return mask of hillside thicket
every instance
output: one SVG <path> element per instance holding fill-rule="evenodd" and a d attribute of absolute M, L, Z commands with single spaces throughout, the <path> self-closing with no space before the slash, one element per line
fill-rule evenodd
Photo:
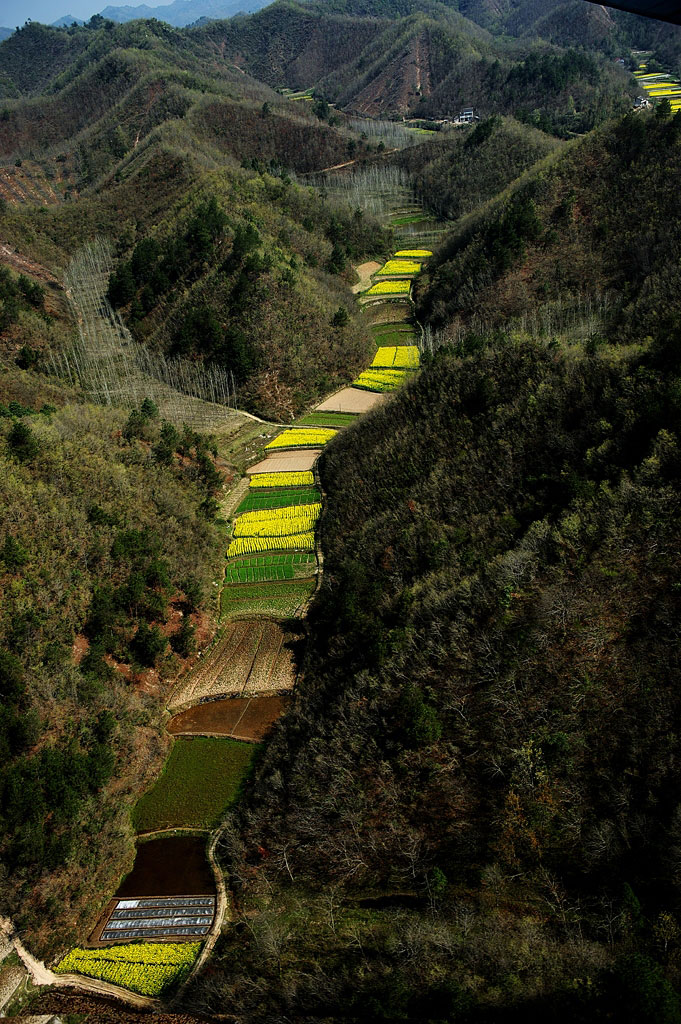
<path fill-rule="evenodd" d="M 442 219 L 454 221 L 476 210 L 535 164 L 560 148 L 556 139 L 511 118 L 493 116 L 475 126 L 472 130 L 444 132 L 433 142 L 406 149 L 392 160 L 411 174 L 415 193 L 430 210 Z"/>
<path fill-rule="evenodd" d="M 673 330 L 678 318 L 677 296 L 681 239 L 674 205 L 681 178 L 681 117 L 631 115 L 571 145 L 558 161 L 525 178 L 480 213 L 463 220 L 440 248 L 418 292 L 420 316 L 438 328 L 475 316 L 490 325 L 499 325 L 511 317 L 523 316 L 544 303 L 586 294 L 608 296 L 609 308 L 593 344 L 604 338 L 616 344 L 633 343 L 658 335 L 662 325 Z"/>
<path fill-rule="evenodd" d="M 423 98 L 413 112 L 418 116 L 444 116 L 457 112 L 465 95 L 465 104 L 473 106 L 485 115 L 493 113 L 509 114 L 544 131 L 564 137 L 588 131 L 612 117 L 625 112 L 637 90 L 624 70 L 613 66 L 603 58 L 587 50 L 568 48 L 548 50 L 541 47 L 512 55 L 492 55 L 462 61 L 441 80 L 430 96 Z"/>
<path fill-rule="evenodd" d="M 348 374 L 366 364 L 370 347 L 367 328 L 346 291 L 350 261 L 359 261 L 366 252 L 388 251 L 388 235 L 360 212 L 332 211 L 311 192 L 267 174 L 211 176 L 212 189 L 197 189 L 193 204 L 185 196 L 172 215 L 148 234 L 137 233 L 135 246 L 125 246 L 131 257 L 120 262 L 111 278 L 109 294 L 113 304 L 126 310 L 126 319 L 138 338 L 154 348 L 219 364 L 233 372 L 240 404 L 272 417 L 289 420 L 318 396 L 347 380 Z M 224 207 L 215 197 L 224 197 Z"/>
<path fill-rule="evenodd" d="M 160 697 L 192 651 L 197 612 L 207 607 L 219 552 L 214 496 L 223 483 L 208 440 L 187 430 L 182 434 L 160 420 L 151 402 L 130 414 L 82 405 L 35 373 L 4 366 L 1 379 L 0 440 L 2 527 L 0 534 L 0 685 L 2 689 L 0 803 L 3 908 L 43 952 L 76 938 L 95 920 L 102 898 L 130 862 L 131 836 L 128 814 L 133 801 L 158 770 L 165 745 L 160 728 Z"/>

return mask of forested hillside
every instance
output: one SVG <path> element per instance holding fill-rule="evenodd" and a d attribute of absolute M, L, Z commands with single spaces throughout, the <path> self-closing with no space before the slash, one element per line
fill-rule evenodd
<path fill-rule="evenodd" d="M 229 869 L 250 925 L 225 945 L 221 964 L 196 995 L 215 1011 L 238 1000 L 251 1014 L 445 1020 L 538 1019 L 556 1011 L 569 1020 L 633 1019 L 609 1014 L 631 1012 L 637 1020 L 678 1020 L 676 923 L 679 766 L 676 762 L 678 573 L 678 355 L 566 355 L 544 344 L 501 339 L 493 345 L 440 354 L 403 395 L 345 435 L 324 458 L 323 478 L 329 497 L 324 524 L 325 582 L 311 618 L 312 639 L 303 686 L 269 749 L 233 830 Z"/>
<path fill-rule="evenodd" d="M 556 139 L 530 127 L 509 119 L 492 116 L 474 127 L 470 132 L 454 134 L 441 133 L 437 141 L 406 149 L 394 161 L 413 175 L 414 189 L 427 207 L 442 218 L 453 221 L 476 210 L 499 193 L 527 170 L 561 148 Z"/>
<path fill-rule="evenodd" d="M 543 302 L 569 301 L 580 295 L 593 297 L 608 310 L 594 344 L 602 337 L 615 344 L 634 343 L 658 334 L 661 325 L 673 330 L 678 316 L 675 300 L 680 246 L 678 223 L 673 211 L 681 173 L 681 118 L 662 113 L 646 120 L 632 115 L 570 146 L 558 161 L 525 179 L 481 213 L 460 224 L 437 255 L 421 294 L 420 312 L 436 327 L 473 316 L 493 326 L 530 312 Z"/>
<path fill-rule="evenodd" d="M 75 29 L 82 51 L 40 97 L 11 102 L 0 123 L 0 146 L 9 162 L 41 169 L 57 200 L 48 204 L 6 203 L 0 215 L 2 238 L 60 275 L 73 254 L 96 233 L 115 240 L 120 257 L 110 295 L 135 336 L 157 351 L 224 365 L 233 375 L 242 405 L 275 418 L 291 419 L 316 395 L 328 390 L 364 361 L 369 337 L 348 297 L 347 264 L 371 252 L 388 251 L 389 239 L 374 222 L 355 211 L 335 211 L 290 181 L 287 173 L 317 171 L 370 150 L 357 134 L 330 124 L 306 104 L 293 104 L 227 64 L 215 71 L 211 49 L 159 22 Z M 12 38 L 4 66 L 16 76 L 17 55 L 30 56 L 34 48 L 72 34 L 28 25 Z"/>
<path fill-rule="evenodd" d="M 335 4 L 298 4 L 289 1 L 273 4 L 247 19 L 214 24 L 198 30 L 196 38 L 209 43 L 250 73 L 274 86 L 315 87 L 329 100 L 348 111 L 374 116 L 404 114 L 444 117 L 456 116 L 462 106 L 473 104 L 485 113 L 514 113 L 558 132 L 583 131 L 621 109 L 631 88 L 622 70 L 611 65 L 592 44 L 592 55 L 567 49 L 572 44 L 582 48 L 585 40 L 578 30 L 563 46 L 539 46 L 533 36 L 518 44 L 497 38 L 467 18 L 445 8 L 427 4 L 407 9 L 388 4 L 378 9 L 361 5 Z M 381 15 L 369 20 L 366 14 Z"/>
<path fill-rule="evenodd" d="M 0 817 L 2 824 L 2 908 L 47 951 L 77 926 L 78 916 L 96 913 L 101 892 L 111 885 L 130 856 L 129 806 L 159 764 L 164 748 L 158 698 L 195 648 L 196 623 L 202 626 L 215 568 L 217 536 L 214 497 L 223 483 L 207 438 L 162 424 L 152 403 L 131 414 L 87 406 L 39 374 L 5 364 L 1 371 L 0 446 L 3 515 L 0 536 L 0 676 L 3 698 L 1 726 Z"/>

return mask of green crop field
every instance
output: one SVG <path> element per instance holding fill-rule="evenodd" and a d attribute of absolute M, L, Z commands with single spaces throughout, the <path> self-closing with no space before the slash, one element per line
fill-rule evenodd
<path fill-rule="evenodd" d="M 331 412 L 315 412 L 309 414 L 297 421 L 296 425 L 311 426 L 323 426 L 340 427 L 349 426 L 357 420 L 359 414 L 353 413 Z"/>
<path fill-rule="evenodd" d="M 166 828 L 179 827 L 212 828 L 219 823 L 224 812 L 234 800 L 248 771 L 256 748 L 252 745 L 226 739 L 198 738 L 175 740 L 163 771 L 152 788 L 140 798 L 132 813 L 132 821 L 137 832 L 148 832 Z"/>
<path fill-rule="evenodd" d="M 223 588 L 221 599 L 222 613 L 231 619 L 249 615 L 261 615 L 284 619 L 294 617 L 300 605 L 312 595 L 316 584 L 315 579 L 306 579 L 298 581 L 290 581 L 248 584 L 231 584 Z"/>
<path fill-rule="evenodd" d="M 416 343 L 417 334 L 413 327 L 409 325 L 391 324 L 385 325 L 378 325 L 372 328 L 373 337 L 377 345 L 381 346 L 390 345 L 408 345 Z"/>
<path fill-rule="evenodd" d="M 321 501 L 321 494 L 316 488 L 281 489 L 270 492 L 264 492 L 259 489 L 249 492 L 237 509 L 236 516 L 248 511 L 274 509 L 292 505 L 317 503 Z"/>
<path fill-rule="evenodd" d="M 235 559 L 228 563 L 225 575 L 226 583 L 249 583 L 288 580 L 303 576 L 308 576 L 316 570 L 316 555 L 302 552 L 295 552 L 290 554 L 256 555 Z"/>
<path fill-rule="evenodd" d="M 430 219 L 429 214 L 419 213 L 416 213 L 403 216 L 393 216 L 391 219 L 391 226 L 402 226 L 421 223 Z"/>

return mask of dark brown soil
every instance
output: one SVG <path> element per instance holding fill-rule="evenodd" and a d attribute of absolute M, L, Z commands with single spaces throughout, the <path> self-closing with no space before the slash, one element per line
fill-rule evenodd
<path fill-rule="evenodd" d="M 168 730 L 172 735 L 203 735 L 226 736 L 242 740 L 257 742 L 262 741 L 274 723 L 285 711 L 290 698 L 283 696 L 266 696 L 262 697 L 225 699 L 203 703 L 176 715 L 169 723 Z"/>
<path fill-rule="evenodd" d="M 141 1024 L 148 1021 L 154 1024 L 197 1024 L 210 1018 L 198 1017 L 182 1013 L 177 1014 L 153 1012 L 124 1007 L 118 1002 L 94 996 L 84 996 L 75 992 L 66 991 L 42 990 L 17 1019 L 21 1020 L 24 1015 L 39 1015 L 56 1014 L 63 1019 L 68 1014 L 76 1015 L 78 1020 L 88 1024 Z"/>
<path fill-rule="evenodd" d="M 189 895 L 214 895 L 215 884 L 212 872 L 206 857 L 204 838 L 191 836 L 170 836 L 138 844 L 135 862 L 132 870 L 126 877 L 116 893 L 116 897 L 170 896 Z"/>

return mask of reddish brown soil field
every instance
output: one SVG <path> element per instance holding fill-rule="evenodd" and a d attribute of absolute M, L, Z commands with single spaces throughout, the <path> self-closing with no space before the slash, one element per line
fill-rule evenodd
<path fill-rule="evenodd" d="M 257 742 L 262 741 L 278 718 L 284 713 L 290 698 L 279 696 L 266 697 L 237 698 L 207 702 L 187 710 L 175 716 L 168 725 L 168 731 L 174 735 L 204 735 L 225 736 L 241 740 Z"/>

